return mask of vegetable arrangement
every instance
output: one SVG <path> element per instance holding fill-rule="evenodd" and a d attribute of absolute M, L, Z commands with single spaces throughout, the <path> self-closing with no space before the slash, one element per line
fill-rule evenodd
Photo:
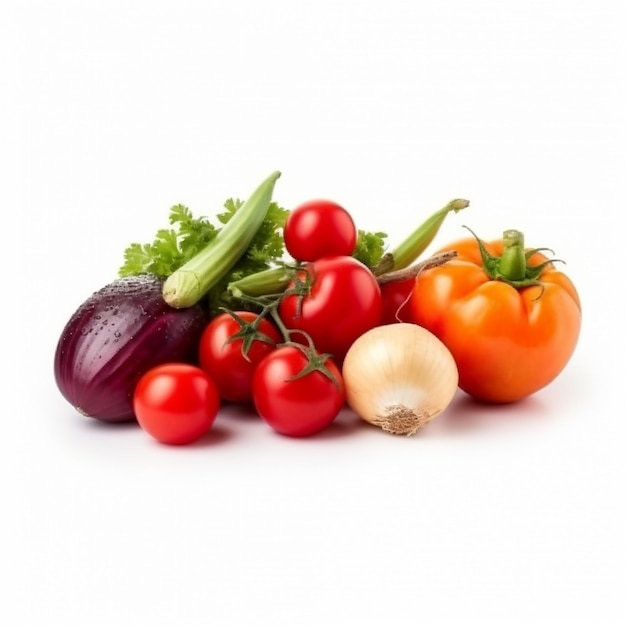
<path fill-rule="evenodd" d="M 437 234 L 447 215 L 470 205 L 459 198 L 432 214 L 395 248 L 387 252 L 386 233 L 360 231 L 347 209 L 327 199 L 308 200 L 288 212 L 271 199 L 281 172 L 273 172 L 244 201 L 229 199 L 217 216 L 219 227 L 180 204 L 170 208 L 170 229 L 158 230 L 152 244 L 132 243 L 125 251 L 118 278 L 95 292 L 76 310 L 62 331 L 54 354 L 54 374 L 59 391 L 79 413 L 106 422 L 136 421 L 151 437 L 165 444 L 182 445 L 198 440 L 211 428 L 223 403 L 246 403 L 274 432 L 293 437 L 313 436 L 329 426 L 346 406 L 374 427 L 395 435 L 413 435 L 450 405 L 458 389 L 483 401 L 502 404 L 517 401 L 548 385 L 563 369 L 574 352 L 581 325 L 580 302 L 573 283 L 544 255 L 545 249 L 526 249 L 520 231 L 506 231 L 501 241 L 485 243 L 473 236 L 444 247 L 430 258 L 419 260 Z"/>

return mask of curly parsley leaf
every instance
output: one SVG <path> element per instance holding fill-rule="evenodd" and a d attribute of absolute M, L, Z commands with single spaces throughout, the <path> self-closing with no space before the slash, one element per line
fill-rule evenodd
<path fill-rule="evenodd" d="M 385 251 L 385 241 L 388 235 L 383 232 L 369 232 L 362 230 L 358 230 L 357 244 L 353 256 L 367 266 L 371 268 L 375 267 L 381 260 Z"/>
<path fill-rule="evenodd" d="M 170 207 L 169 222 L 173 228 L 167 229 L 160 229 L 156 232 L 154 241 L 150 243 L 131 243 L 124 252 L 124 262 L 118 272 L 121 277 L 143 274 L 153 274 L 163 279 L 181 266 L 217 235 L 218 230 L 205 218 L 195 218 L 187 206 L 180 204 Z"/>
<path fill-rule="evenodd" d="M 185 205 L 177 204 L 170 211 L 170 224 L 178 226 L 179 246 L 183 263 L 194 256 L 212 240 L 214 239 L 219 231 L 206 217 L 195 218 L 190 210 Z"/>

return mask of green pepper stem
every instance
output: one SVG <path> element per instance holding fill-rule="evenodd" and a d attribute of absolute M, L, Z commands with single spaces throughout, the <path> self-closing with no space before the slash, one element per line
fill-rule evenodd
<path fill-rule="evenodd" d="M 550 259 L 531 266 L 528 261 L 533 254 L 543 250 L 549 250 L 545 248 L 524 249 L 524 236 L 522 232 L 512 229 L 504 231 L 502 240 L 503 246 L 503 252 L 501 256 L 495 256 L 489 253 L 485 245 L 469 227 L 464 226 L 475 237 L 481 257 L 483 269 L 488 277 L 492 280 L 500 280 L 517 289 L 533 286 L 541 286 L 543 294 L 543 285 L 540 279 L 544 270 L 556 262 L 563 262 L 559 259 Z"/>
<path fill-rule="evenodd" d="M 433 240 L 438 232 L 446 217 L 452 211 L 457 212 L 469 206 L 469 201 L 462 199 L 454 199 L 447 204 L 441 209 L 435 212 L 428 218 L 392 251 L 393 265 L 393 270 L 399 270 L 407 267 L 412 263 L 423 253 Z"/>
<path fill-rule="evenodd" d="M 524 236 L 522 232 L 512 229 L 503 232 L 503 252 L 499 262 L 498 272 L 501 278 L 506 281 L 518 281 L 523 280 L 526 276 L 526 256 L 524 246 Z"/>

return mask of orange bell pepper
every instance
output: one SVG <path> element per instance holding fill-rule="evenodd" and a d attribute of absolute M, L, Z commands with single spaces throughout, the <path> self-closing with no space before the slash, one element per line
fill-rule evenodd
<path fill-rule="evenodd" d="M 555 260 L 548 259 L 543 253 L 546 248 L 525 250 L 523 233 L 515 230 L 505 231 L 503 239 L 486 243 L 475 237 L 454 242 L 441 250 L 456 250 L 457 257 L 445 264 L 422 272 L 416 279 L 410 303 L 412 321 L 430 330 L 448 347 L 456 361 L 459 372 L 459 387 L 474 398 L 493 403 L 510 403 L 531 395 L 553 381 L 569 361 L 577 344 L 581 327 L 581 304 L 576 288 L 570 279 L 554 267 Z"/>

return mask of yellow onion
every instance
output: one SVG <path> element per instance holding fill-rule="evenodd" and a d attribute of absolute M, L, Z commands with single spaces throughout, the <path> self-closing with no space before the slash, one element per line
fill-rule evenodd
<path fill-rule="evenodd" d="M 343 363 L 343 374 L 348 404 L 362 419 L 392 434 L 413 435 L 428 422 L 444 411 L 452 401 L 458 385 L 458 371 L 455 361 L 447 347 L 430 331 L 411 323 L 397 323 L 375 327 L 362 335 L 350 346 Z"/>

